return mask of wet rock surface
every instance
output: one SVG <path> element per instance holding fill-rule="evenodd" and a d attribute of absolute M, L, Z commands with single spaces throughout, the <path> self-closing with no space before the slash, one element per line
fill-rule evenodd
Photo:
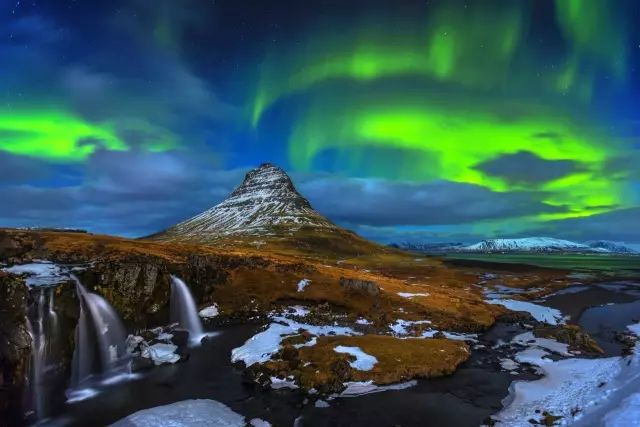
<path fill-rule="evenodd" d="M 0 272 L 0 365 L 1 369 L 0 384 L 0 420 L 6 420 L 7 425 L 20 425 L 22 421 L 23 398 L 31 353 L 31 337 L 28 331 L 25 315 L 28 297 L 28 290 L 22 279 Z"/>

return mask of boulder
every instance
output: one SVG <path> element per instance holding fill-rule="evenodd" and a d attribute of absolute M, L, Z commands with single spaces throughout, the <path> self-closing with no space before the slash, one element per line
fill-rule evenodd
<path fill-rule="evenodd" d="M 340 277 L 340 284 L 343 288 L 354 291 L 359 292 L 365 293 L 372 296 L 377 296 L 380 292 L 380 288 L 376 283 L 372 281 L 356 279 Z"/>

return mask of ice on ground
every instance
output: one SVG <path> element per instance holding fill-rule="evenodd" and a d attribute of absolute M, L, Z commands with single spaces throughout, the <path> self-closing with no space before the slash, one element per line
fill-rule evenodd
<path fill-rule="evenodd" d="M 395 335 L 400 336 L 410 334 L 406 327 L 411 327 L 415 325 L 428 324 L 432 322 L 428 320 L 413 321 L 409 321 L 398 319 L 392 324 L 388 327 L 393 331 Z"/>
<path fill-rule="evenodd" d="M 519 368 L 519 364 L 513 360 L 508 358 L 503 358 L 505 359 L 500 359 L 500 364 L 502 369 L 509 371 L 511 371 L 515 370 Z"/>
<path fill-rule="evenodd" d="M 564 323 L 564 317 L 559 310 L 524 301 L 505 299 L 490 299 L 485 301 L 490 304 L 494 304 L 501 305 L 512 311 L 521 311 L 529 313 L 538 321 L 547 323 L 551 325 L 555 325 Z"/>
<path fill-rule="evenodd" d="M 270 422 L 257 418 L 253 418 L 255 419 L 250 420 L 249 425 L 251 425 L 253 427 L 271 427 L 271 423 L 268 423 Z"/>
<path fill-rule="evenodd" d="M 605 415 L 603 420 L 605 427 L 627 427 L 640 425 L 640 393 L 634 393 L 623 400 L 616 408 Z"/>
<path fill-rule="evenodd" d="M 26 274 L 28 275 L 25 281 L 27 285 L 31 287 L 44 286 L 49 286 L 61 283 L 70 280 L 66 270 L 59 265 L 46 261 L 39 261 L 20 265 L 16 265 L 2 269 L 5 272 L 17 275 Z"/>
<path fill-rule="evenodd" d="M 231 359 L 233 363 L 242 361 L 248 367 L 256 363 L 263 363 L 269 360 L 273 354 L 277 353 L 281 348 L 280 342 L 287 336 L 298 334 L 300 329 L 306 330 L 310 333 L 317 336 L 334 335 L 362 335 L 348 327 L 333 326 L 329 325 L 321 326 L 306 324 L 282 317 L 277 316 L 272 319 L 277 323 L 271 323 L 266 330 L 257 334 L 249 339 L 240 347 L 233 349 Z"/>
<path fill-rule="evenodd" d="M 422 331 L 421 337 L 426 338 L 433 338 L 436 334 L 441 333 L 443 334 L 445 338 L 453 340 L 464 341 L 468 341 L 477 342 L 477 334 L 451 332 L 435 330 Z"/>
<path fill-rule="evenodd" d="M 179 348 L 173 344 L 161 343 L 157 343 L 143 349 L 141 356 L 145 358 L 149 358 L 153 361 L 155 365 L 160 365 L 166 363 L 173 364 L 180 360 L 180 356 L 174 352 Z"/>
<path fill-rule="evenodd" d="M 213 400 L 203 399 L 196 400 L 186 400 L 162 406 L 155 407 L 139 411 L 113 424 L 112 427 L 151 427 L 160 426 L 183 427 L 244 427 L 246 424 L 243 416 L 234 412 L 222 403 Z"/>
<path fill-rule="evenodd" d="M 493 417 L 508 427 L 530 426 L 529 419 L 540 420 L 542 410 L 560 418 L 559 423 L 564 425 L 582 421 L 590 422 L 599 417 L 598 413 L 604 412 L 603 419 L 609 418 L 613 424 L 617 420 L 624 420 L 626 416 L 635 416 L 636 406 L 630 395 L 640 390 L 640 349 L 636 348 L 631 356 L 593 359 L 574 358 L 556 361 L 549 359 L 546 351 L 540 348 L 530 348 L 516 355 L 516 360 L 538 366 L 544 377 L 535 381 L 516 381 L 511 384 L 508 397 L 503 400 L 504 409 Z M 635 333 L 640 332 L 640 325 L 633 325 L 628 328 Z"/>
<path fill-rule="evenodd" d="M 303 317 L 309 314 L 311 312 L 310 311 L 307 307 L 299 305 L 295 305 L 297 306 L 293 306 L 289 307 L 288 312 L 287 314 L 296 316 Z"/>
<path fill-rule="evenodd" d="M 271 382 L 271 388 L 274 389 L 280 389 L 285 388 L 296 389 L 300 388 L 294 383 L 296 382 L 292 379 L 283 379 L 276 377 L 271 376 L 273 377 L 270 378 Z"/>
<path fill-rule="evenodd" d="M 297 285 L 297 292 L 303 292 L 306 287 L 311 283 L 311 280 L 307 279 L 303 279 L 299 281 Z"/>
<path fill-rule="evenodd" d="M 340 397 L 354 397 L 374 393 L 395 390 L 403 390 L 417 385 L 417 380 L 412 380 L 407 382 L 396 384 L 381 386 L 375 385 L 373 381 L 357 382 L 349 382 L 345 383 L 346 389 L 337 396 Z"/>
<path fill-rule="evenodd" d="M 569 346 L 568 344 L 562 343 L 552 339 L 535 337 L 532 332 L 527 332 L 515 336 L 512 340 L 512 344 L 518 344 L 532 347 L 535 346 L 545 349 L 563 356 L 574 356 L 568 351 Z"/>
<path fill-rule="evenodd" d="M 218 316 L 219 312 L 218 306 L 215 304 L 211 306 L 209 306 L 199 311 L 199 316 L 206 319 L 214 318 L 214 317 Z"/>
<path fill-rule="evenodd" d="M 414 293 L 402 292 L 398 292 L 398 295 L 404 298 L 406 298 L 410 299 L 416 297 L 426 297 L 430 295 L 429 293 Z"/>
<path fill-rule="evenodd" d="M 323 400 L 317 400 L 314 406 L 317 408 L 326 408 L 330 407 L 330 404 L 327 402 Z"/>
<path fill-rule="evenodd" d="M 368 319 L 362 318 L 358 318 L 355 323 L 361 325 L 369 325 L 373 322 L 370 322 Z"/>
<path fill-rule="evenodd" d="M 368 354 L 363 351 L 358 347 L 354 347 L 338 345 L 333 350 L 338 353 L 345 353 L 356 357 L 356 360 L 349 363 L 352 368 L 363 371 L 368 371 L 372 369 L 378 361 L 374 356 Z"/>

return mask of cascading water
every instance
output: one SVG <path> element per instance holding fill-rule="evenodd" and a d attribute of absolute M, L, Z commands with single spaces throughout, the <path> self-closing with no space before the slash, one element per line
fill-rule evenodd
<path fill-rule="evenodd" d="M 183 281 L 175 276 L 171 276 L 172 283 L 170 304 L 171 314 L 171 321 L 176 322 L 183 328 L 189 331 L 190 342 L 193 344 L 199 343 L 204 335 L 203 327 L 197 311 L 196 305 L 189 289 Z"/>
<path fill-rule="evenodd" d="M 94 375 L 98 375 L 103 381 L 112 376 L 129 372 L 129 358 L 125 347 L 126 333 L 121 321 L 114 309 L 101 296 L 89 292 L 76 277 L 72 277 L 76 284 L 76 290 L 80 305 L 80 314 L 76 332 L 76 339 L 72 370 L 72 387 L 77 388 Z"/>
<path fill-rule="evenodd" d="M 41 419 L 47 415 L 46 398 L 44 390 L 48 368 L 52 361 L 48 359 L 57 334 L 58 324 L 54 304 L 55 287 L 41 287 L 32 291 L 36 294 L 31 310 L 31 314 L 26 317 L 28 331 L 31 337 L 31 362 L 29 380 L 29 399 L 31 408 L 35 413 L 37 418 Z"/>

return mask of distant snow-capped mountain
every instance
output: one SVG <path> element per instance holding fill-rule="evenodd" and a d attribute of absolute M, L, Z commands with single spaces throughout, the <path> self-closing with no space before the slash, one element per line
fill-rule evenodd
<path fill-rule="evenodd" d="M 413 252 L 434 253 L 450 252 L 459 250 L 465 244 L 457 242 L 431 243 L 400 242 L 402 243 L 391 243 L 387 245 L 391 247 Z"/>
<path fill-rule="evenodd" d="M 526 237 L 528 238 L 505 239 L 500 238 L 496 239 L 487 239 L 475 244 L 460 248 L 464 251 L 479 252 L 535 252 L 572 251 L 589 251 L 594 250 L 585 244 L 576 243 L 571 241 L 546 237 Z"/>
<path fill-rule="evenodd" d="M 622 243 L 602 240 L 577 243 L 572 241 L 547 237 L 528 237 L 524 238 L 505 238 L 487 239 L 471 245 L 464 245 L 460 243 L 394 243 L 389 246 L 415 252 L 432 253 L 471 252 L 569 252 L 592 253 L 619 253 L 630 254 L 639 253 L 633 248 Z"/>
<path fill-rule="evenodd" d="M 604 240 L 597 240 L 595 241 L 589 241 L 585 243 L 591 248 L 600 249 L 615 253 L 638 253 L 635 249 L 625 245 L 624 243 Z"/>

